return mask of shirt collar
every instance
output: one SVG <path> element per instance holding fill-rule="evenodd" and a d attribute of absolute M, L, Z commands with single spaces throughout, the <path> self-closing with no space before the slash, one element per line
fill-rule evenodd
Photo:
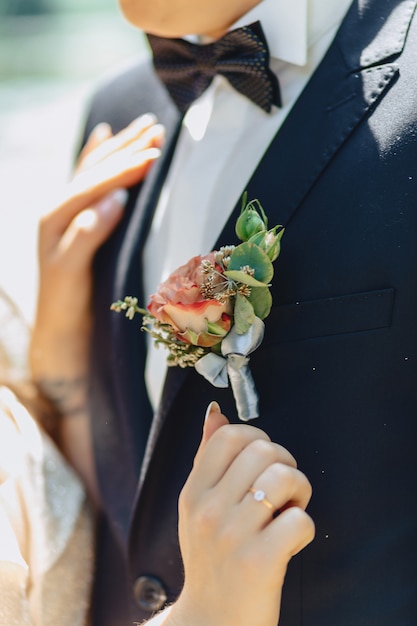
<path fill-rule="evenodd" d="M 352 0 L 263 0 L 236 22 L 231 29 L 243 26 L 259 20 L 262 25 L 268 44 L 271 57 L 301 66 L 307 63 L 308 48 L 330 29 L 341 21 Z"/>

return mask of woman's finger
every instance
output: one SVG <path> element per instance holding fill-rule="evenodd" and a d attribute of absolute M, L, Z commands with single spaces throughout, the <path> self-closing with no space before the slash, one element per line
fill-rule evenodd
<path fill-rule="evenodd" d="M 86 194 L 97 193 L 102 193 L 103 186 L 112 184 L 115 179 L 120 179 L 120 186 L 130 186 L 138 182 L 145 176 L 147 166 L 154 160 L 160 156 L 159 148 L 163 141 L 164 135 L 164 127 L 158 124 L 148 129 L 142 136 L 120 150 L 112 152 L 107 158 L 99 161 L 93 169 L 82 170 L 74 179 L 70 187 L 71 193 L 84 198 Z"/>
<path fill-rule="evenodd" d="M 112 132 L 111 128 L 109 124 L 103 122 L 96 125 L 91 132 L 81 152 L 77 163 L 77 167 L 82 167 L 82 163 L 86 158 L 93 150 L 97 149 L 100 144 L 112 137 Z"/>
<path fill-rule="evenodd" d="M 233 498 L 234 502 L 238 503 L 243 500 L 251 487 L 259 482 L 259 477 L 273 465 L 283 466 L 281 467 L 295 469 L 297 465 L 293 456 L 282 446 L 273 442 L 263 439 L 257 438 L 247 444 L 231 463 L 220 480 L 217 486 L 219 493 L 218 498 L 224 497 L 228 502 Z"/>
<path fill-rule="evenodd" d="M 78 267 L 83 267 L 91 260 L 98 248 L 109 236 L 121 219 L 127 197 L 126 189 L 117 189 L 107 195 L 93 206 L 78 213 L 62 237 L 56 249 L 56 255 L 60 260 L 62 266 L 69 265 L 74 271 Z"/>
<path fill-rule="evenodd" d="M 257 439 L 270 440 L 267 434 L 262 430 L 246 424 L 226 424 L 215 431 L 205 444 L 204 447 L 199 449 L 194 461 L 193 480 L 189 490 L 193 491 L 195 484 L 195 493 L 212 488 L 219 482 L 235 459 L 249 443 Z"/>
<path fill-rule="evenodd" d="M 81 159 L 77 165 L 76 172 L 82 171 L 91 168 L 101 161 L 108 158 L 112 154 L 126 147 L 141 136 L 145 132 L 155 125 L 157 121 L 155 115 L 148 113 L 135 119 L 125 128 L 115 135 L 113 135 L 106 141 L 101 144 L 94 152 L 88 151 L 88 154 L 81 153 Z"/>
<path fill-rule="evenodd" d="M 122 153 L 113 155 L 112 163 L 104 162 L 98 165 L 96 172 L 89 171 L 78 175 L 77 179 L 82 178 L 80 182 L 76 181 L 69 186 L 66 199 L 41 219 L 41 230 L 40 237 L 42 246 L 44 241 L 48 242 L 47 247 L 55 245 L 57 239 L 61 237 L 77 214 L 89 206 L 96 203 L 101 197 L 118 188 L 127 188 L 141 181 L 146 175 L 153 162 L 159 158 L 161 151 L 157 148 L 150 148 L 140 152 L 128 155 Z"/>
<path fill-rule="evenodd" d="M 275 554 L 286 555 L 287 562 L 295 555 L 308 545 L 314 539 L 315 533 L 315 525 L 311 517 L 302 509 L 294 506 L 285 510 L 262 531 L 260 537 L 260 545 L 273 545 Z M 270 556 L 274 557 L 274 553 Z"/>
<path fill-rule="evenodd" d="M 113 154 L 107 159 L 102 161 L 95 166 L 94 170 L 88 170 L 80 172 L 71 184 L 69 190 L 75 202 L 81 203 L 85 203 L 87 199 L 97 200 L 99 196 L 110 191 L 116 185 L 126 187 L 131 186 L 144 178 L 151 163 L 161 156 L 159 148 L 150 146 L 139 149 L 130 148 Z"/>
<path fill-rule="evenodd" d="M 41 220 L 41 245 L 46 241 L 46 247 L 54 246 L 67 229 L 76 215 L 97 202 L 105 195 L 119 187 L 128 188 L 140 182 L 146 175 L 151 165 L 160 155 L 160 148 L 164 139 L 164 128 L 155 122 L 155 116 L 149 114 L 140 117 L 117 135 L 112 136 L 110 127 L 106 124 L 99 124 L 91 133 L 81 157 L 75 176 L 67 188 L 66 198 Z M 82 219 L 87 219 L 85 215 Z"/>
<path fill-rule="evenodd" d="M 272 521 L 273 517 L 284 508 L 297 507 L 305 511 L 311 497 L 311 486 L 305 475 L 293 467 L 280 463 L 273 463 L 266 468 L 246 491 L 235 515 L 247 520 L 250 531 L 263 528 Z"/>
<path fill-rule="evenodd" d="M 222 426 L 230 423 L 225 416 L 221 413 L 221 409 L 217 402 L 213 401 L 208 405 L 205 415 L 202 436 L 201 442 L 199 448 L 197 452 L 196 457 L 199 455 L 199 451 L 202 450 L 205 445 L 212 435 Z"/>

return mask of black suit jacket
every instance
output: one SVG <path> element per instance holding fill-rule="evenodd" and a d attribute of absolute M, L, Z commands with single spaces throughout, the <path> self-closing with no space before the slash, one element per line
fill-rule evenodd
<path fill-rule="evenodd" d="M 245 187 L 249 198 L 259 197 L 272 222 L 287 226 L 272 288 L 274 308 L 267 319 L 264 343 L 251 357 L 251 368 L 259 392 L 261 416 L 255 423 L 292 452 L 313 484 L 313 496 L 309 511 L 316 523 L 316 540 L 289 565 L 283 599 L 281 626 L 415 626 L 417 611 L 417 505 L 415 492 L 417 481 L 417 53 L 416 0 L 366 0 L 353 4 L 328 52 Z M 103 88 L 92 103 L 86 133 L 99 121 L 109 121 L 116 132 L 141 112 L 154 111 L 167 128 L 166 151 L 142 186 L 133 190 L 124 222 L 96 258 L 96 323 L 93 344 L 92 408 L 98 473 L 105 511 L 99 547 L 94 620 L 102 626 L 117 626 L 150 617 L 133 599 L 132 586 L 137 576 L 153 576 L 161 581 L 171 602 L 182 588 L 182 571 L 177 539 L 176 499 L 189 471 L 200 437 L 205 407 L 215 398 L 226 415 L 236 421 L 235 404 L 230 390 L 215 389 L 193 370 L 170 369 L 159 411 L 153 416 L 143 381 L 145 345 L 137 324 L 109 311 L 110 303 L 121 296 L 142 293 L 141 272 L 143 242 L 175 144 L 180 118 L 147 60 Z M 234 243 L 237 206 L 215 246 Z"/>

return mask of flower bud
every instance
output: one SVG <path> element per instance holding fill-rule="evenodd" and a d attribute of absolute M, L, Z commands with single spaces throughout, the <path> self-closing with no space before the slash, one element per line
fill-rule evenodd
<path fill-rule="evenodd" d="M 272 262 L 280 255 L 280 242 L 285 229 L 281 225 L 277 225 L 272 229 L 268 231 L 264 230 L 254 234 L 249 240 L 249 242 L 255 244 L 264 251 Z M 280 229 L 278 233 L 276 231 Z"/>
<path fill-rule="evenodd" d="M 235 231 L 241 241 L 245 242 L 247 241 L 258 232 L 266 231 L 267 225 L 267 219 L 261 206 L 257 201 L 252 201 L 242 208 L 240 215 L 236 223 Z M 257 205 L 260 209 L 260 213 L 256 207 Z"/>

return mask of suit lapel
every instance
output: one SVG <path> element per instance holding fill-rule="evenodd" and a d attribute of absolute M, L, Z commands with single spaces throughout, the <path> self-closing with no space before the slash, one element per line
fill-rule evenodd
<path fill-rule="evenodd" d="M 122 298 L 127 295 L 137 295 L 139 300 L 143 295 L 142 273 L 142 254 L 143 248 L 163 182 L 167 173 L 178 135 L 180 125 L 177 114 L 173 116 L 165 125 L 166 133 L 166 149 L 161 157 L 154 165 L 150 173 L 144 182 L 126 233 L 116 267 L 113 299 Z M 116 352 L 115 363 L 124 361 L 127 351 L 131 352 L 130 343 L 134 326 L 134 333 L 138 331 L 137 324 L 127 324 L 123 315 L 115 315 L 112 329 L 114 337 L 113 345 Z M 124 400 L 125 394 L 130 393 L 129 384 L 133 384 L 128 376 L 123 377 L 115 376 L 119 384 L 118 388 L 120 401 L 119 406 L 125 406 Z M 139 363 L 143 361 L 143 351 L 140 355 L 134 354 Z M 135 387 L 142 382 L 136 379 L 132 382 Z M 133 372 L 138 371 L 133 367 Z"/>
<path fill-rule="evenodd" d="M 103 421 L 106 432 L 112 428 L 121 435 L 112 437 L 107 436 L 106 444 L 107 450 L 114 448 L 111 485 L 116 485 L 116 494 L 112 492 L 108 496 L 113 503 L 112 508 L 118 532 L 124 542 L 127 536 L 129 515 L 152 419 L 152 412 L 146 391 L 144 380 L 144 365 L 146 349 L 144 333 L 140 332 L 137 319 L 130 323 L 124 315 L 108 312 L 109 320 L 108 328 L 111 338 L 112 354 L 100 357 L 109 360 L 109 366 L 113 371 L 112 378 L 114 384 L 111 401 L 114 407 L 112 413 Z M 142 249 L 161 187 L 168 168 L 178 133 L 179 124 L 177 111 L 172 107 L 163 120 L 166 132 L 165 149 L 162 156 L 155 164 L 141 187 L 138 200 L 136 200 L 137 190 L 132 190 L 132 196 L 126 209 L 133 211 L 124 232 L 120 235 L 124 240 L 114 268 L 113 290 L 105 307 L 110 307 L 111 302 L 129 295 L 137 295 L 140 302 L 143 303 L 142 270 Z M 124 451 L 117 449 L 119 439 L 124 442 Z M 117 458 L 122 453 L 125 458 L 124 464 L 118 463 Z M 112 420 L 118 422 L 113 426 L 109 425 Z M 108 488 L 106 484 L 103 488 L 107 494 Z M 114 502 L 119 504 L 116 512 Z M 129 467 L 129 476 L 125 471 Z"/>
<path fill-rule="evenodd" d="M 370 2 L 354 1 L 332 45 L 246 186 L 249 198 L 269 199 L 265 208 L 269 214 L 274 211 L 273 222 L 287 225 L 319 177 L 355 128 L 373 108 L 377 106 L 399 75 L 399 71 L 394 59 L 403 49 L 409 24 L 415 8 L 417 0 L 375 0 Z M 160 408 L 155 416 L 145 454 L 136 500 L 137 504 L 155 444 L 171 405 L 187 378 L 187 371 L 174 368 L 169 370 Z M 235 222 L 240 209 L 240 202 L 235 208 L 216 244 L 216 248 L 236 241 L 234 230 Z M 382 24 L 382 29 L 375 31 L 375 24 Z M 277 207 L 270 204 L 276 197 Z"/>
<path fill-rule="evenodd" d="M 403 48 L 409 23 L 416 4 L 414 0 L 399 2 L 373 2 L 363 7 L 361 2 L 353 4 L 323 62 L 313 76 L 248 184 L 248 197 L 259 197 L 259 189 L 270 204 L 276 199 L 277 206 L 266 209 L 275 211 L 275 221 L 287 226 L 308 193 L 341 147 L 358 125 L 373 108 L 377 106 L 398 77 L 399 71 L 393 59 Z M 384 24 L 379 32 L 373 32 L 374 24 Z"/>
<path fill-rule="evenodd" d="M 143 246 L 146 239 L 158 198 L 170 164 L 180 128 L 180 120 L 177 113 L 173 113 L 165 124 L 166 140 L 166 148 L 160 158 L 154 165 L 144 182 L 134 210 L 118 261 L 115 284 L 115 292 L 125 295 L 129 289 L 132 281 L 136 281 L 139 275 L 138 268 L 142 262 L 141 258 Z"/>

